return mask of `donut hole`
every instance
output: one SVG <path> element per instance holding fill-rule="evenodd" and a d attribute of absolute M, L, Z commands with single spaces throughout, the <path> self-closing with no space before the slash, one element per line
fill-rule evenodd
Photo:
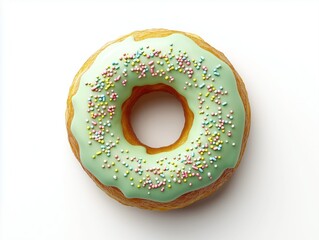
<path fill-rule="evenodd" d="M 130 144 L 144 146 L 148 154 L 156 154 L 162 152 L 171 151 L 181 145 L 186 141 L 193 122 L 194 116 L 193 112 L 190 109 L 184 96 L 180 95 L 176 90 L 169 86 L 164 84 L 157 84 L 153 85 L 147 85 L 134 87 L 131 96 L 122 104 L 122 117 L 121 122 L 124 136 Z"/>
<path fill-rule="evenodd" d="M 142 143 L 153 148 L 158 148 L 171 145 L 177 141 L 181 134 L 185 123 L 184 111 L 181 102 L 174 96 L 169 93 L 160 91 L 158 92 L 154 92 L 148 93 L 140 97 L 134 105 L 131 114 L 130 120 L 132 128 L 136 136 L 140 141 Z"/>

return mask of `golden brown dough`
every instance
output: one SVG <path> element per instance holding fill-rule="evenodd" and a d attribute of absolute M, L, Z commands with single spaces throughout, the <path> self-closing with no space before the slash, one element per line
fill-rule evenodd
<path fill-rule="evenodd" d="M 76 75 L 70 88 L 69 95 L 67 100 L 66 123 L 69 141 L 73 152 L 85 171 L 102 190 L 110 196 L 123 204 L 151 210 L 167 210 L 181 208 L 185 207 L 216 192 L 231 176 L 235 171 L 240 163 L 246 146 L 250 128 L 250 108 L 247 93 L 243 82 L 239 75 L 224 54 L 212 47 L 198 36 L 193 34 L 177 31 L 162 29 L 151 29 L 143 31 L 136 31 L 106 44 L 88 59 Z M 72 134 L 70 128 L 73 117 L 74 111 L 72 103 L 72 97 L 76 94 L 82 74 L 88 70 L 100 52 L 112 44 L 123 40 L 129 36 L 133 36 L 136 41 L 154 37 L 164 37 L 174 33 L 180 33 L 185 35 L 194 40 L 199 46 L 215 55 L 230 66 L 235 76 L 239 93 L 244 105 L 245 111 L 245 127 L 242 141 L 242 145 L 239 159 L 235 168 L 226 170 L 219 179 L 208 186 L 185 194 L 170 202 L 164 203 L 156 202 L 149 200 L 134 198 L 127 199 L 118 188 L 114 187 L 105 186 L 82 165 L 80 160 L 78 143 Z M 145 88 L 135 91 L 136 97 L 129 98 L 122 106 L 123 113 L 128 115 L 124 119 L 129 119 L 129 115 L 128 106 L 132 106 L 138 97 L 144 93 L 158 90 L 167 91 L 176 96 L 182 103 L 185 114 L 185 125 L 180 138 L 173 144 L 165 148 L 166 151 L 172 150 L 182 143 L 187 138 L 188 134 L 189 124 L 191 125 L 193 117 L 192 112 L 187 110 L 187 106 L 183 97 L 171 91 L 170 87 L 163 87 L 166 85 L 149 89 Z M 129 121 L 122 121 L 123 128 L 127 130 L 126 139 L 133 144 L 143 145 L 136 137 L 130 125 Z M 154 153 L 163 151 L 163 149 L 153 149 L 144 145 L 148 151 Z"/>

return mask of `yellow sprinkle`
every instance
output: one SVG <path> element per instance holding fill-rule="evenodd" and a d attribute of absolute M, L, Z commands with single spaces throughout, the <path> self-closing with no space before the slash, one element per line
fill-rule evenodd
<path fill-rule="evenodd" d="M 116 172 L 118 172 L 118 169 L 113 170 Z"/>

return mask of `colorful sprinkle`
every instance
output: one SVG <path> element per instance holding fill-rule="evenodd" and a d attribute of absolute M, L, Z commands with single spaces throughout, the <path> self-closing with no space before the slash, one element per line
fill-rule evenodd
<path fill-rule="evenodd" d="M 139 189 L 144 188 L 148 190 L 147 195 L 156 190 L 165 193 L 166 189 L 172 189 L 177 184 L 187 184 L 190 188 L 206 176 L 211 179 L 216 177 L 214 172 L 222 158 L 220 154 L 225 144 L 233 134 L 232 130 L 235 126 L 232 121 L 234 117 L 234 110 L 226 111 L 228 103 L 224 97 L 230 93 L 221 86 L 215 85 L 213 76 L 220 77 L 223 69 L 222 65 L 218 64 L 212 68 L 205 66 L 205 58 L 202 56 L 197 59 L 190 58 L 187 52 L 176 49 L 171 43 L 167 53 L 159 49 L 153 49 L 149 46 L 139 48 L 135 53 L 124 53 L 119 57 L 117 62 L 105 67 L 104 71 L 91 82 L 84 84 L 91 89 L 91 94 L 87 100 L 87 111 L 90 117 L 85 120 L 89 139 L 88 144 L 97 143 L 100 149 L 91 156 L 96 161 L 103 157 L 101 167 L 107 171 L 112 171 L 114 180 L 126 178 L 130 186 Z M 181 79 L 187 79 L 183 87 L 186 92 L 196 88 L 200 92 L 197 98 L 198 113 L 202 116 L 201 132 L 198 138 L 193 140 L 191 144 L 185 148 L 186 154 L 176 156 L 169 160 L 165 158 L 158 159 L 154 164 L 146 164 L 146 160 L 135 156 L 129 156 L 129 149 L 118 149 L 121 141 L 118 135 L 112 129 L 113 120 L 119 111 L 115 104 L 121 96 L 116 90 L 120 87 L 124 87 L 132 81 L 143 81 L 145 77 L 160 78 L 168 84 L 172 84 Z M 136 77 L 128 79 L 129 74 Z M 235 142 L 232 142 L 231 146 L 235 146 Z M 107 160 L 113 160 L 110 164 Z M 175 76 L 182 76 L 180 79 Z"/>

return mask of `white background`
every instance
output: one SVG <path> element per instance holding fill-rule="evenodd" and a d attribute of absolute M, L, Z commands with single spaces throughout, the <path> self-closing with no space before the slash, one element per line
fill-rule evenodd
<path fill-rule="evenodd" d="M 319 1 L 267 1 L 263 2 L 243 1 L 157 1 L 134 1 L 130 3 L 118 0 L 104 1 L 1 1 L 1 87 L 1 157 L 0 240 L 17 239 L 201 239 L 319 239 L 319 140 Z M 224 52 L 244 79 L 249 95 L 252 111 L 251 134 L 241 166 L 228 184 L 215 195 L 186 209 L 168 212 L 152 212 L 124 206 L 111 199 L 98 189 L 81 168 L 71 151 L 67 139 L 64 116 L 68 89 L 76 72 L 90 55 L 106 42 L 134 30 L 161 27 L 196 33 L 218 49 Z"/>

